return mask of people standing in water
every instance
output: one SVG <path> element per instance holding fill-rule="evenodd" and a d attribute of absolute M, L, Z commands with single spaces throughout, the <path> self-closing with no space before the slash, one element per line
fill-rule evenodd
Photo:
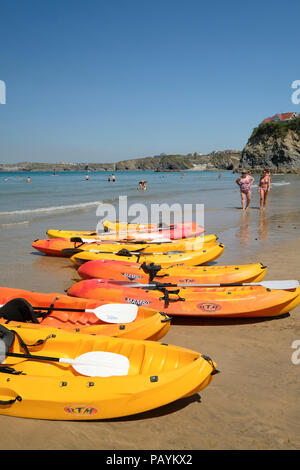
<path fill-rule="evenodd" d="M 141 180 L 139 183 L 139 188 L 142 192 L 142 190 L 147 190 L 147 186 L 146 185 L 147 181 L 145 180 Z"/>
<path fill-rule="evenodd" d="M 260 195 L 260 208 L 261 210 L 265 208 L 270 190 L 271 178 L 270 171 L 265 169 L 263 172 L 262 176 L 260 177 L 259 186 L 258 190 Z"/>
<path fill-rule="evenodd" d="M 109 174 L 108 176 L 108 182 L 112 181 L 111 180 L 111 176 Z"/>
<path fill-rule="evenodd" d="M 89 175 L 87 174 L 86 173 L 85 178 L 88 182 L 89 178 Z"/>
<path fill-rule="evenodd" d="M 112 182 L 115 182 L 115 176 L 116 175 L 112 174 Z"/>
<path fill-rule="evenodd" d="M 248 172 L 243 170 L 241 175 L 236 181 L 237 184 L 240 188 L 240 192 L 242 205 L 242 209 L 245 210 L 248 208 L 251 200 L 251 197 L 252 185 L 255 180 Z"/>
<path fill-rule="evenodd" d="M 31 178 L 29 175 L 27 178 L 27 183 L 31 183 Z"/>

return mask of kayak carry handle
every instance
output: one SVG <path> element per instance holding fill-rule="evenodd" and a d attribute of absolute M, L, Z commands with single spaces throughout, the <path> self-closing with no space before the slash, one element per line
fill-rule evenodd
<path fill-rule="evenodd" d="M 13 404 L 17 401 L 21 402 L 22 401 L 22 397 L 19 395 L 17 395 L 14 399 L 4 400 L 0 400 L 0 405 L 7 406 L 8 404 L 8 406 Z"/>

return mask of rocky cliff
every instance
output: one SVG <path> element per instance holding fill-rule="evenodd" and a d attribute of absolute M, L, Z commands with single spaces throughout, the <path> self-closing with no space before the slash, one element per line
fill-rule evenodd
<path fill-rule="evenodd" d="M 241 152 L 237 151 L 220 151 L 205 155 L 194 154 L 184 155 L 165 155 L 158 157 L 147 157 L 139 159 L 135 159 L 118 162 L 116 165 L 116 170 L 141 170 L 166 171 L 203 170 L 217 170 L 215 169 L 231 170 L 238 166 L 241 156 Z"/>
<path fill-rule="evenodd" d="M 282 173 L 300 173 L 300 117 L 290 121 L 282 122 L 278 122 L 262 123 L 254 130 L 242 152 L 239 168 L 250 169 L 255 172 L 261 171 L 264 168 L 268 168 L 272 171 L 276 171 Z"/>

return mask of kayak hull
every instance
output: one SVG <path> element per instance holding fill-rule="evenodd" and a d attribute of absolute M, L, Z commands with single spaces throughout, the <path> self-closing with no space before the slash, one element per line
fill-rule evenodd
<path fill-rule="evenodd" d="M 130 235 L 130 231 L 134 230 L 135 232 L 146 233 L 155 232 L 161 233 L 168 234 L 171 239 L 183 238 L 192 237 L 200 235 L 204 232 L 204 228 L 193 222 L 174 223 L 174 224 L 161 227 L 157 224 L 131 224 L 116 222 L 107 221 L 103 221 L 103 226 L 105 231 L 110 232 L 128 232 Z"/>
<path fill-rule="evenodd" d="M 300 303 L 300 288 L 289 290 L 272 290 L 259 286 L 202 287 L 190 287 L 177 289 L 175 294 L 173 288 L 169 288 L 169 300 L 163 291 L 142 288 L 128 287 L 128 283 L 96 279 L 91 279 L 78 282 L 68 290 L 68 295 L 110 301 L 131 303 L 157 309 L 171 316 L 205 317 L 214 318 L 244 318 L 271 317 L 278 316 L 288 313 Z"/>
<path fill-rule="evenodd" d="M 46 342 L 38 347 L 30 347 L 31 354 L 42 356 L 75 358 L 82 354 L 92 351 L 115 353 L 125 356 L 129 361 L 129 370 L 127 376 L 95 377 L 80 375 L 68 364 L 11 357 L 7 357 L 4 364 L 23 374 L 16 375 L 0 372 L 0 414 L 26 418 L 57 420 L 99 420 L 131 415 L 156 408 L 201 390 L 210 383 L 215 373 L 215 364 L 206 356 L 194 351 L 179 347 L 150 341 L 142 341 L 101 336 L 81 335 L 59 331 L 55 335 L 48 338 Z M 33 344 L 51 334 L 52 329 L 15 328 L 8 325 L 9 330 L 16 330 L 26 344 Z M 9 351 L 23 353 L 16 339 Z"/>
<path fill-rule="evenodd" d="M 80 266 L 77 272 L 84 279 L 98 278 L 131 282 L 147 283 L 153 280 L 158 282 L 179 283 L 185 283 L 191 285 L 197 283 L 210 284 L 248 282 L 258 282 L 262 280 L 266 274 L 267 268 L 260 263 L 245 265 L 221 266 L 193 266 L 179 267 L 175 265 L 164 268 L 157 271 L 150 277 L 151 266 L 118 261 L 100 260 L 90 261 Z"/>
<path fill-rule="evenodd" d="M 172 226 L 160 228 L 156 225 L 143 228 L 134 228 L 138 225 L 125 225 L 118 227 L 116 231 L 102 233 L 94 230 L 85 231 L 79 230 L 58 230 L 50 229 L 46 232 L 49 238 L 65 238 L 69 239 L 73 237 L 80 237 L 96 239 L 116 241 L 133 240 L 148 240 L 164 238 L 176 239 L 189 238 L 202 235 L 205 231 L 205 229 L 195 224 L 176 224 L 176 227 Z"/>
<path fill-rule="evenodd" d="M 125 261 L 131 263 L 154 263 L 165 267 L 176 264 L 179 266 L 195 266 L 210 262 L 218 258 L 224 252 L 224 245 L 220 243 L 216 243 L 213 245 L 205 246 L 201 249 L 193 251 L 187 251 L 182 253 L 172 254 L 165 253 L 163 254 L 148 254 L 148 255 L 140 253 L 129 256 L 125 256 L 111 253 L 100 253 L 89 251 L 82 252 L 74 255 L 69 259 L 77 266 L 80 266 L 88 261 L 101 259 L 108 260 Z"/>
<path fill-rule="evenodd" d="M 53 311 L 44 318 L 39 319 L 40 324 L 30 324 L 32 328 L 49 327 L 62 329 L 78 333 L 102 335 L 136 339 L 143 339 L 160 340 L 168 331 L 170 326 L 170 322 L 156 310 L 147 308 L 139 307 L 136 319 L 133 322 L 124 324 L 120 323 L 115 324 L 103 322 L 92 313 L 77 312 L 75 311 L 67 312 L 63 310 Z M 21 298 L 26 300 L 34 307 L 41 307 L 48 309 L 51 305 L 56 308 L 81 309 L 93 309 L 105 304 L 106 302 L 76 298 L 72 298 L 66 295 L 55 293 L 42 293 L 10 288 L 0 287 L 0 304 L 3 305 L 12 299 Z M 0 318 L 0 323 L 5 324 L 6 319 Z M 20 324 L 20 322 L 10 322 L 10 324 Z"/>
<path fill-rule="evenodd" d="M 56 256 L 69 257 L 76 253 L 83 251 L 104 251 L 115 252 L 124 249 L 135 252 L 139 250 L 143 250 L 143 252 L 152 252 L 185 251 L 195 251 L 205 247 L 215 245 L 217 237 L 213 235 L 204 236 L 179 240 L 168 243 L 145 243 L 115 242 L 93 242 L 85 243 L 71 240 L 66 238 L 44 239 L 37 239 L 32 244 L 33 248 L 42 253 L 52 256 Z"/>

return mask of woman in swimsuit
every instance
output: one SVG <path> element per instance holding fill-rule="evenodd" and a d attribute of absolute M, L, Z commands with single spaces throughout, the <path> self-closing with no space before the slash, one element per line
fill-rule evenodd
<path fill-rule="evenodd" d="M 259 186 L 258 190 L 260 195 L 260 208 L 261 210 L 265 208 L 266 206 L 267 199 L 270 191 L 270 187 L 271 181 L 270 171 L 266 170 L 264 170 L 262 175 L 260 179 Z"/>
<path fill-rule="evenodd" d="M 242 205 L 242 209 L 244 210 L 248 208 L 251 200 L 251 187 L 254 181 L 255 181 L 253 177 L 247 172 L 246 171 L 242 171 L 242 176 L 237 179 L 236 182 L 240 188 L 241 199 Z"/>

